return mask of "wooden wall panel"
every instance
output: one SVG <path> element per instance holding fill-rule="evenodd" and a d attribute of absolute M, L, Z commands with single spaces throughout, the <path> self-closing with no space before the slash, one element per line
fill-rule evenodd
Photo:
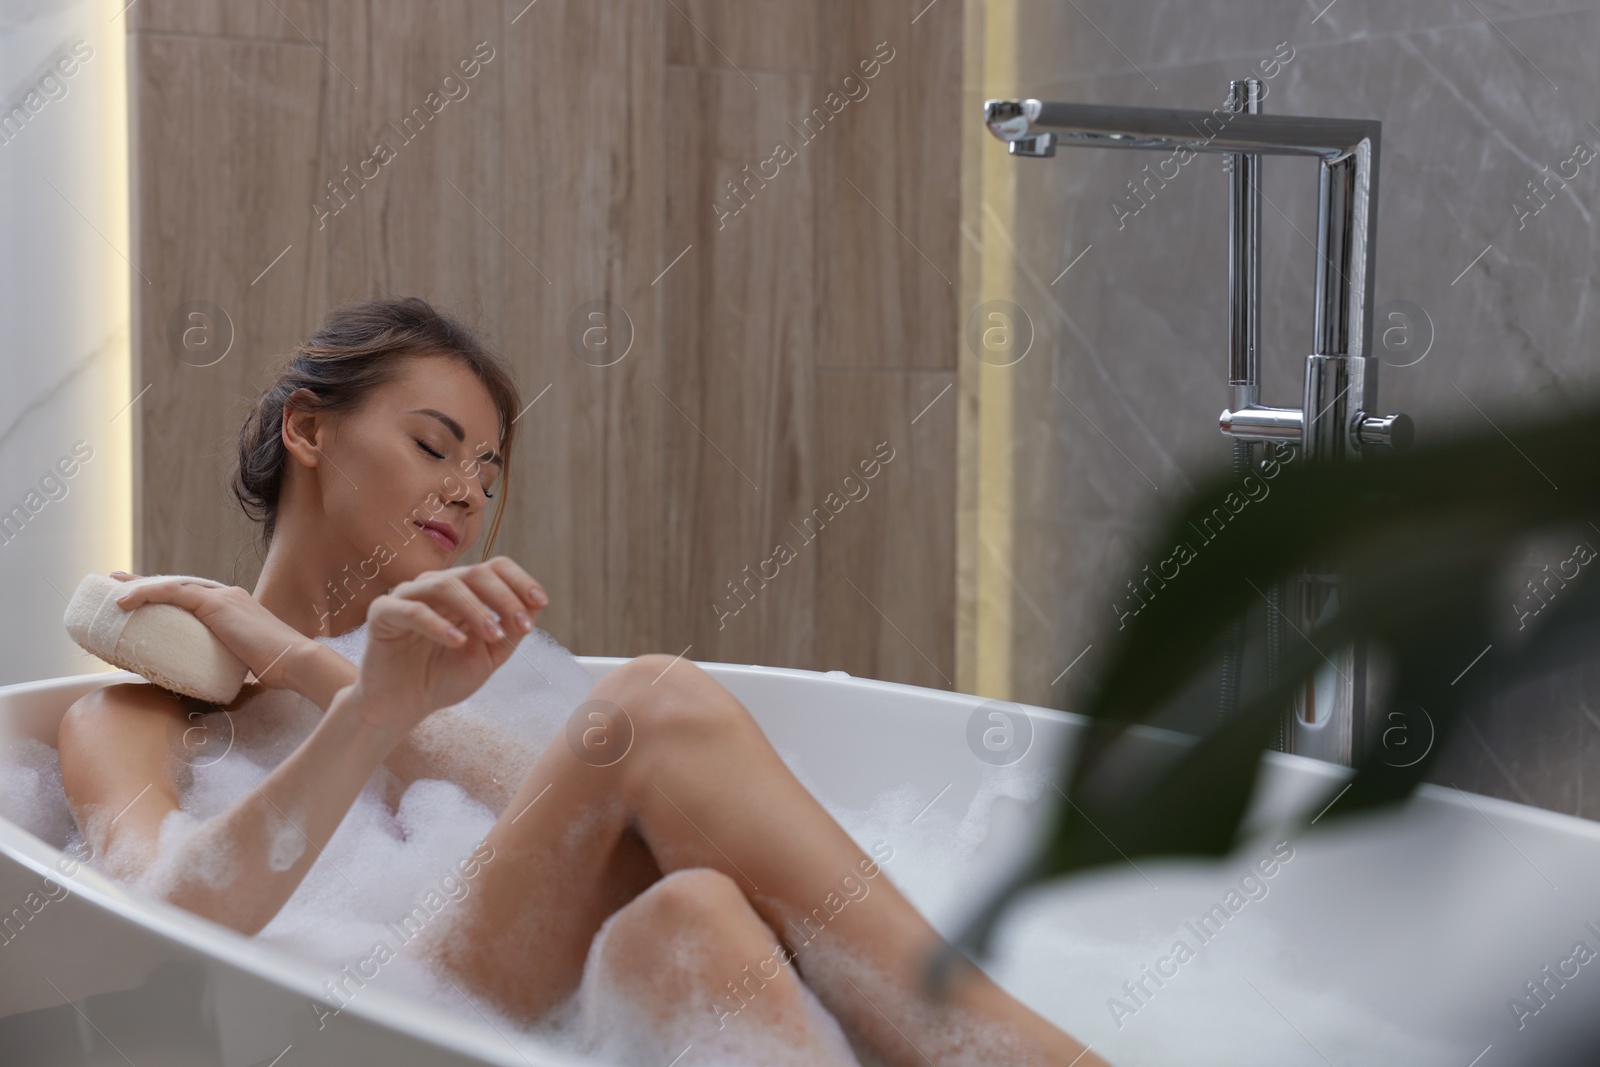
<path fill-rule="evenodd" d="M 832 518 L 816 520 L 821 529 L 811 550 L 817 552 L 817 667 L 941 688 L 954 687 L 955 484 L 956 394 L 954 372 L 823 371 L 818 375 L 818 411 L 828 428 L 818 439 L 815 487 Z M 875 469 L 871 461 L 889 457 Z"/>
<path fill-rule="evenodd" d="M 668 64 L 718 68 L 812 72 L 817 62 L 818 9 L 812 0 L 670 0 L 665 17 Z"/>
<path fill-rule="evenodd" d="M 690 658 L 810 666 L 947 687 L 954 674 L 954 390 L 924 410 L 954 378 L 958 150 L 936 132 L 958 120 L 960 0 L 943 0 L 914 23 L 900 4 L 845 5 L 835 0 L 615 0 L 503 5 L 496 0 L 283 6 L 317 47 L 247 3 L 141 0 L 143 22 L 130 22 L 141 71 L 134 79 L 136 259 L 153 271 L 135 316 L 151 324 L 190 292 L 241 310 L 249 342 L 219 374 L 162 366 L 158 383 L 171 398 L 141 408 L 138 498 L 163 503 L 139 516 L 142 569 L 208 573 L 250 585 L 260 565 L 241 545 L 252 530 L 222 490 L 236 426 L 267 368 L 338 301 L 416 292 L 480 327 L 508 357 L 525 395 L 498 550 L 524 561 L 552 594 L 541 625 L 580 655 L 688 651 Z M 393 127 L 484 41 L 495 50 L 462 99 L 451 100 L 410 140 Z M 896 52 L 869 88 L 812 140 L 797 127 L 885 39 Z M 861 502 L 852 502 L 815 538 L 804 522 L 885 439 L 898 451 Z M 380 139 L 395 153 L 340 203 L 325 188 L 370 157 Z M 138 330 L 141 366 L 159 365 L 159 329 Z M 781 140 L 794 157 L 755 177 Z M 728 180 L 743 182 L 745 205 L 732 217 Z M 253 287 L 250 279 L 288 245 L 284 258 Z M 781 543 L 792 553 L 766 581 Z"/>
<path fill-rule="evenodd" d="M 509 491 L 503 546 L 541 578 L 553 601 L 540 623 L 577 653 L 628 655 L 686 644 L 661 626 L 668 559 L 663 531 L 674 490 L 664 468 L 660 434 L 671 413 L 651 382 L 662 380 L 670 357 L 661 345 L 660 287 L 650 285 L 674 254 L 661 241 L 664 149 L 662 20 L 671 10 L 645 0 L 596 4 L 582 0 L 539 0 L 506 33 L 507 123 L 503 178 L 507 188 L 508 233 L 549 279 L 507 272 L 503 345 L 523 370 L 525 403 L 541 397 L 519 422 L 521 475 Z M 585 328 L 603 329 L 612 348 L 632 342 L 618 361 L 579 344 Z M 611 307 L 598 322 L 575 314 L 599 301 Z"/>
<path fill-rule="evenodd" d="M 825 111 L 840 108 L 817 133 L 820 212 L 818 244 L 821 250 L 819 359 L 827 367 L 954 369 L 958 342 L 957 290 L 960 144 L 956 123 L 979 119 L 961 114 L 961 6 L 940 0 L 913 22 L 916 13 L 898 4 L 819 0 L 829 32 L 822 38 L 818 93 L 839 92 L 833 104 L 824 96 L 815 103 Z M 852 90 L 845 77 L 861 78 L 861 64 L 878 56 L 890 56 L 873 77 Z"/>
<path fill-rule="evenodd" d="M 272 39 L 295 43 L 322 42 L 325 34 L 326 0 L 138 0 L 126 9 L 131 33 L 164 32 L 206 36 Z"/>
<path fill-rule="evenodd" d="M 661 388 L 670 396 L 665 442 L 675 501 L 670 528 L 667 632 L 680 633 L 696 654 L 743 661 L 806 663 L 812 662 L 814 554 L 774 551 L 797 538 L 788 525 L 812 503 L 812 370 L 814 358 L 814 185 L 810 157 L 799 151 L 785 164 L 777 162 L 776 144 L 795 140 L 785 123 L 812 96 L 812 76 L 751 70 L 759 91 L 729 68 L 698 70 L 675 68 L 667 71 L 667 115 L 695 118 L 670 124 L 666 216 L 669 254 L 688 247 L 684 259 L 661 279 L 666 351 L 675 355 Z M 727 181 L 735 181 L 747 204 L 727 190 Z"/>
<path fill-rule="evenodd" d="M 141 34 L 130 37 L 129 77 L 134 99 L 130 154 L 132 204 L 134 380 L 135 558 L 143 573 L 198 573 L 233 582 L 253 579 L 260 562 L 251 545 L 256 526 L 246 520 L 227 491 L 226 473 L 234 454 L 237 429 L 256 391 L 261 367 L 292 347 L 322 311 L 326 270 L 306 208 L 320 171 L 318 145 L 323 59 L 312 46 Z M 206 343 L 232 344 L 215 364 L 197 347 L 203 333 Z M 190 329 L 189 348 L 174 347 Z"/>
<path fill-rule="evenodd" d="M 329 14 L 326 87 L 325 180 L 316 197 L 319 234 L 327 243 L 330 269 L 329 304 L 387 294 L 425 294 L 430 301 L 488 325 L 502 322 L 500 280 L 512 271 L 520 277 L 532 272 L 501 235 L 506 217 L 501 159 L 504 73 L 502 5 L 496 0 L 387 0 L 383 5 L 335 4 Z"/>

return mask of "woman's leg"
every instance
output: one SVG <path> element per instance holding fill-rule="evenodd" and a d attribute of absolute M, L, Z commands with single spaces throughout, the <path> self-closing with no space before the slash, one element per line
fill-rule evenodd
<path fill-rule="evenodd" d="M 509 1015 L 530 1024 L 539 1021 L 577 990 L 594 937 L 604 921 L 661 878 L 661 871 L 632 824 L 631 807 L 623 792 L 624 768 L 579 760 L 560 737 L 547 746 L 474 855 L 485 855 L 465 894 L 407 945 L 405 950 L 445 966 L 461 985 L 494 1002 Z"/>
<path fill-rule="evenodd" d="M 596 685 L 586 706 L 623 708 L 632 731 L 614 726 L 603 740 L 627 755 L 597 758 L 589 747 L 557 740 L 543 753 L 486 839 L 496 851 L 446 922 L 434 924 L 431 952 L 467 985 L 533 1021 L 576 989 L 591 942 L 603 921 L 667 871 L 709 866 L 734 880 L 761 918 L 786 940 L 808 985 L 844 1027 L 888 1064 L 1007 1062 L 1105 1067 L 1104 1062 L 1007 994 L 974 967 L 959 971 L 950 1002 L 933 1004 L 919 991 L 917 972 L 940 936 L 886 879 L 866 876 L 873 863 L 788 770 L 742 704 L 694 663 L 651 654 L 619 666 Z"/>
<path fill-rule="evenodd" d="M 920 972 L 928 954 L 945 941 L 787 768 L 747 710 L 730 692 L 692 662 L 652 654 L 637 658 L 602 681 L 606 698 L 629 710 L 650 706 L 639 740 L 656 731 L 655 744 L 636 744 L 636 776 L 630 781 L 637 825 L 662 871 L 711 866 L 732 878 L 762 917 L 793 949 L 801 976 L 840 1023 L 888 1065 L 991 1064 L 1107 1067 L 1105 1062 L 1009 995 L 975 966 L 957 968 L 949 1001 L 933 1002 L 920 990 Z"/>
<path fill-rule="evenodd" d="M 580 1029 L 590 1050 L 621 1062 L 667 1064 L 683 1059 L 697 1063 L 737 1057 L 740 1062 L 818 1067 L 858 1067 L 859 1063 L 840 1027 L 788 964 L 778 939 L 730 878 L 710 868 L 682 868 L 667 875 L 607 919 L 595 937 L 579 992 Z"/>

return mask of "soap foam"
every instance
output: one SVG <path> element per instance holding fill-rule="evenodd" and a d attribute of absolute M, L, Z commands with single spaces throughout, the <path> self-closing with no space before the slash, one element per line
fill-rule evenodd
<path fill-rule="evenodd" d="M 62 783 L 58 752 L 55 748 L 32 737 L 22 737 L 0 742 L 0 815 L 44 841 L 62 845 L 77 828 Z"/>
<path fill-rule="evenodd" d="M 381 767 L 362 791 L 295 893 L 257 937 L 328 968 L 321 1011 L 333 1015 L 371 984 L 428 1001 L 536 1050 L 541 1042 L 626 1063 L 670 1063 L 694 1033 L 696 1064 L 782 1062 L 785 1044 L 757 1028 L 729 1027 L 733 1034 L 694 1029 L 693 1022 L 646 1031 L 629 1021 L 641 1015 L 598 967 L 587 967 L 582 985 L 536 1026 L 510 1018 L 487 1000 L 468 994 L 424 957 L 403 951 L 419 924 L 448 923 L 450 907 L 473 888 L 457 867 L 486 835 L 496 815 L 451 781 L 413 781 L 392 812 L 383 799 L 389 773 Z M 995 955 L 983 968 L 1018 999 L 1120 1067 L 1181 1062 L 1198 1066 L 1258 1062 L 1323 1065 L 1322 1053 L 1339 1062 L 1460 1065 L 1459 1049 L 1403 1032 L 1358 1003 L 1298 972 L 1268 909 L 1250 915 L 1118 1029 L 1107 1010 L 1106 999 L 1171 946 L 1171 936 L 1155 930 L 1133 939 L 1106 937 L 1084 926 L 1068 897 L 1085 883 L 1072 879 L 1020 899 L 996 929 Z M 1037 803 L 1050 787 L 1045 776 L 986 766 L 980 787 L 966 804 L 904 784 L 886 789 L 864 808 L 822 804 L 869 856 L 876 841 L 894 849 L 881 871 L 946 937 L 991 861 L 979 860 L 1009 807 Z M 270 691 L 253 707 L 206 716 L 208 758 L 194 760 L 180 779 L 181 806 L 161 827 L 160 856 L 140 884 L 158 884 L 177 846 L 264 779 L 312 730 L 323 712 L 290 692 Z M 556 738 L 591 686 L 588 674 L 554 638 L 535 630 L 475 694 L 454 707 L 535 755 Z M 0 815 L 76 856 L 86 852 L 62 790 L 56 750 L 31 738 L 0 743 Z M 915 1004 L 887 1008 L 907 1033 L 939 1040 L 949 1063 L 981 1046 L 996 1063 L 996 1038 L 967 1019 L 921 1016 Z M 866 961 L 825 935 L 801 951 L 802 974 L 849 977 L 865 989 L 885 987 Z M 317 639 L 358 663 L 365 638 L 365 625 L 347 635 Z M 813 992 L 805 987 L 801 1000 L 825 1036 L 843 1035 Z M 232 857 L 219 847 L 194 856 L 213 876 L 227 870 Z M 286 824 L 275 841 L 274 862 L 289 863 L 297 847 Z M 823 797 L 797 758 L 783 759 L 812 794 Z M 609 918 L 589 950 L 592 962 L 601 950 Z M 528 930 L 556 917 L 528 916 Z M 232 744 L 219 760 L 211 740 Z M 1282 1020 L 1292 1018 L 1316 1048 Z M 1272 999 L 1264 1005 L 1245 979 Z"/>

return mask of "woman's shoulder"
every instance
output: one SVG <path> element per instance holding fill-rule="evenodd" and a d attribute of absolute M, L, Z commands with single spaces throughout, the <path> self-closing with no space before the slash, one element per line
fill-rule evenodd
<path fill-rule="evenodd" d="M 98 792 L 112 776 L 131 772 L 152 781 L 167 777 L 181 745 L 187 720 L 185 698 L 146 681 L 110 683 L 87 692 L 68 707 L 57 728 L 56 747 L 68 798 L 83 791 L 75 786 L 91 783 Z"/>
<path fill-rule="evenodd" d="M 141 679 L 137 681 L 112 682 L 95 688 L 82 695 L 69 706 L 62 721 L 78 727 L 87 723 L 119 722 L 181 722 L 190 706 L 201 702 Z"/>

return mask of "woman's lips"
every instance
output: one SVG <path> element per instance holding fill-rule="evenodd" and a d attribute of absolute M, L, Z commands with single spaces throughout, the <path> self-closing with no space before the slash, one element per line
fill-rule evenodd
<path fill-rule="evenodd" d="M 426 525 L 418 523 L 419 527 L 447 552 L 453 551 L 455 547 L 455 541 L 445 532 L 433 525 Z"/>

